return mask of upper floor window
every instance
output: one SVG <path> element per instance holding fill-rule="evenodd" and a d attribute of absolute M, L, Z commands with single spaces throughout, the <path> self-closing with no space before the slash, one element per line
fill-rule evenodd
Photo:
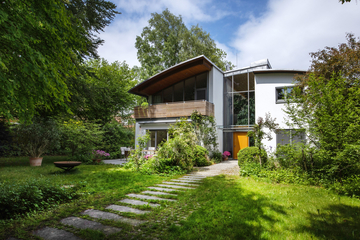
<path fill-rule="evenodd" d="M 207 100 L 208 96 L 207 92 L 208 80 L 208 73 L 206 72 L 196 76 L 186 79 L 171 86 L 153 95 L 152 96 L 152 104 L 183 101 L 202 100 Z"/>
<path fill-rule="evenodd" d="M 285 129 L 278 131 L 276 134 L 276 143 L 282 145 L 300 143 L 305 143 L 306 141 L 306 136 L 304 131 L 303 130 L 289 129 Z"/>
<path fill-rule="evenodd" d="M 288 97 L 291 93 L 293 89 L 293 87 L 276 87 L 276 103 L 286 103 L 286 101 Z"/>

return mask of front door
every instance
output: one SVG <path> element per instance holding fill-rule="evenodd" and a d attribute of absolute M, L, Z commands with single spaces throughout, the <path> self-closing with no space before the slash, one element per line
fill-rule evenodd
<path fill-rule="evenodd" d="M 240 150 L 249 146 L 249 140 L 247 136 L 247 132 L 234 132 L 233 135 L 233 151 L 234 149 L 233 155 L 233 159 L 237 159 L 237 155 Z"/>

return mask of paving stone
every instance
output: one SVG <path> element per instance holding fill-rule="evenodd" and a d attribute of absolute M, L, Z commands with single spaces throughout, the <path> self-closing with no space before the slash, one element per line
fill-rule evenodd
<path fill-rule="evenodd" d="M 180 179 L 172 179 L 171 181 L 179 182 L 192 183 L 199 183 L 199 180 L 194 180 Z"/>
<path fill-rule="evenodd" d="M 177 200 L 169 199 L 161 198 L 153 196 L 144 195 L 136 194 L 127 194 L 127 196 L 137 198 L 150 200 L 154 200 L 169 201 L 175 201 Z"/>
<path fill-rule="evenodd" d="M 160 191 L 171 192 L 175 192 L 183 189 L 172 189 L 168 188 L 154 187 L 149 187 L 147 188 Z"/>
<path fill-rule="evenodd" d="M 186 175 L 182 177 L 189 178 L 202 178 L 200 179 L 206 178 L 206 176 L 200 175 Z"/>
<path fill-rule="evenodd" d="M 126 218 L 113 213 L 101 211 L 100 210 L 88 209 L 81 214 L 86 215 L 87 215 L 93 218 L 102 219 L 104 219 L 118 221 L 129 224 L 135 226 L 139 225 L 145 222 L 145 221 L 134 219 Z"/>
<path fill-rule="evenodd" d="M 194 184 L 179 182 L 171 182 L 165 181 L 162 183 L 168 184 L 181 185 L 192 186 L 196 187 L 200 185 L 196 184 Z"/>
<path fill-rule="evenodd" d="M 184 189 L 193 189 L 195 188 L 182 186 L 175 185 L 161 184 L 157 184 L 158 186 L 165 187 L 173 188 Z"/>
<path fill-rule="evenodd" d="M 130 199 L 123 199 L 119 201 L 119 202 L 135 205 L 148 205 L 152 207 L 159 207 L 160 205 L 161 204 L 150 203 L 138 200 Z"/>
<path fill-rule="evenodd" d="M 104 225 L 98 222 L 88 220 L 77 217 L 67 217 L 69 218 L 62 219 L 60 222 L 65 225 L 69 225 L 80 229 L 90 229 L 97 230 L 101 231 L 107 235 L 110 234 L 116 233 L 121 231 L 121 228 L 120 228 L 109 226 Z"/>
<path fill-rule="evenodd" d="M 6 240 L 20 240 L 20 239 L 12 237 L 11 237 Z"/>
<path fill-rule="evenodd" d="M 153 191 L 143 191 L 142 193 L 146 194 L 159 195 L 165 195 L 174 196 L 178 196 L 176 194 L 172 194 L 163 192 Z"/>
<path fill-rule="evenodd" d="M 146 211 L 133 208 L 125 206 L 115 205 L 111 205 L 105 208 L 108 209 L 109 209 L 121 212 L 126 212 L 138 214 L 145 214 L 150 212 L 151 211 Z"/>
<path fill-rule="evenodd" d="M 55 228 L 54 228 L 47 227 L 43 228 L 33 232 L 33 234 L 46 240 L 65 240 L 63 239 L 70 240 L 81 240 L 80 238 L 71 233 L 64 230 L 57 229 Z"/>

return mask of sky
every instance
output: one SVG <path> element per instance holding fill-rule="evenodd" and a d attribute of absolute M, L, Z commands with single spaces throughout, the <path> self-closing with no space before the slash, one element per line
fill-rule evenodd
<path fill-rule="evenodd" d="M 140 65 L 137 59 L 137 50 L 135 46 L 136 36 L 140 36 L 143 28 L 147 26 L 152 13 L 160 13 L 167 8 L 175 15 L 181 15 L 184 22 L 188 28 L 197 24 L 210 34 L 211 38 L 215 40 L 217 47 L 227 52 L 227 60 L 231 61 L 237 68 L 249 66 L 251 62 L 267 58 L 274 69 L 288 69 L 309 70 L 311 57 L 309 53 L 324 49 L 325 46 L 335 47 L 339 44 L 346 42 L 346 33 L 353 33 L 356 37 L 360 37 L 360 1 L 354 0 L 349 3 L 342 4 L 335 0 L 217 0 L 109 0 L 117 4 L 117 10 L 123 14 L 117 15 L 111 24 L 99 36 L 106 41 L 98 50 L 99 55 L 110 62 L 119 61 L 126 61 L 131 67 Z"/>

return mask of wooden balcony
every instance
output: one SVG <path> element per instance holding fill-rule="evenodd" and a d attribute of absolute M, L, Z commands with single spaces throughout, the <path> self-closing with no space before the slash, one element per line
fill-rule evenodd
<path fill-rule="evenodd" d="M 208 101 L 202 100 L 196 100 L 194 101 L 176 102 L 151 105 L 147 107 L 143 107 L 139 106 L 135 107 L 134 110 L 135 119 L 154 118 L 165 118 L 182 117 L 186 117 L 190 116 L 195 109 L 203 115 L 210 116 L 214 116 L 214 105 Z"/>

